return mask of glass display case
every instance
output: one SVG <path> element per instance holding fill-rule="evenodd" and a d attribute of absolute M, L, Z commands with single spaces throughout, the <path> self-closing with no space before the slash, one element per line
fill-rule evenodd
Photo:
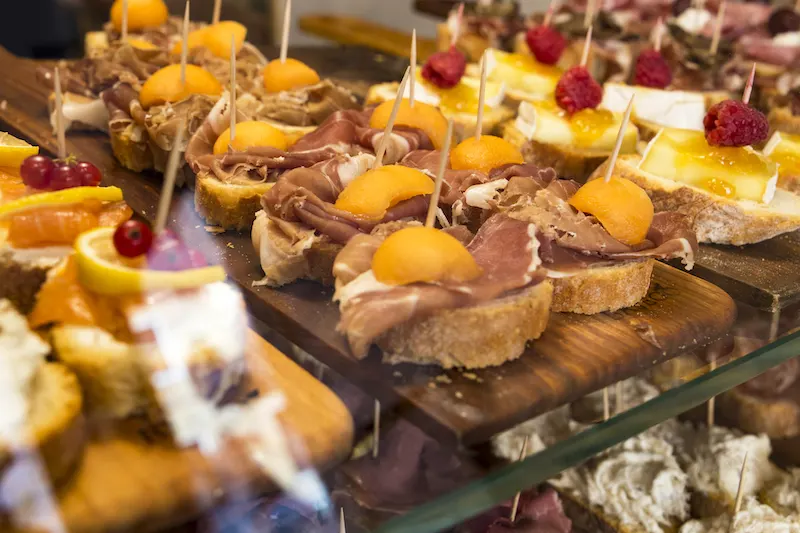
<path fill-rule="evenodd" d="M 448 7 L 435 37 L 383 31 L 362 20 L 325 15 L 301 17 L 300 28 L 356 47 L 255 47 L 247 26 L 225 19 L 206 21 L 172 15 L 161 0 L 117 0 L 104 27 L 86 35 L 84 58 L 53 61 L 23 59 L 0 49 L 0 152 L 0 519 L 4 531 L 356 532 L 613 531 L 625 533 L 800 532 L 800 199 L 797 195 L 800 111 L 794 56 L 800 19 L 793 10 L 757 4 L 557 7 L 546 13 L 526 13 L 510 1 Z"/>

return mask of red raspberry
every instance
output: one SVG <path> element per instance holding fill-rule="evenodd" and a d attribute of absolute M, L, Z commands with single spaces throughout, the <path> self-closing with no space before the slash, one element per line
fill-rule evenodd
<path fill-rule="evenodd" d="M 586 68 L 581 66 L 575 66 L 566 71 L 558 81 L 555 92 L 555 99 L 559 106 L 570 114 L 586 108 L 596 108 L 602 100 L 603 90 L 601 86 L 594 80 Z"/>
<path fill-rule="evenodd" d="M 538 61 L 543 64 L 552 65 L 557 63 L 567 45 L 567 41 L 563 35 L 555 29 L 549 26 L 542 25 L 529 29 L 525 36 L 528 47 Z"/>
<path fill-rule="evenodd" d="M 765 115 L 739 100 L 726 100 L 711 106 L 704 120 L 705 137 L 709 145 L 716 146 L 738 147 L 756 144 L 766 140 L 769 132 L 769 125 Z"/>
<path fill-rule="evenodd" d="M 664 89 L 672 82 L 672 75 L 670 66 L 660 52 L 655 50 L 645 50 L 638 56 L 635 67 L 634 84 L 654 88 Z"/>
<path fill-rule="evenodd" d="M 424 65 L 421 73 L 423 78 L 436 86 L 440 88 L 451 88 L 457 85 L 464 74 L 466 67 L 466 60 L 463 54 L 452 45 L 449 50 L 445 52 L 438 52 L 432 55 Z"/>

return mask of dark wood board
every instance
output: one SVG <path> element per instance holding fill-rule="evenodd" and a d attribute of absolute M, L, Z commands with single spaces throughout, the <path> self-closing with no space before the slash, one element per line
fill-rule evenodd
<path fill-rule="evenodd" d="M 639 373 L 685 349 L 712 341 L 730 328 L 736 311 L 732 299 L 716 286 L 663 264 L 657 264 L 650 294 L 640 305 L 620 312 L 591 316 L 553 314 L 547 332 L 517 361 L 479 372 L 444 372 L 432 367 L 383 365 L 375 351 L 365 361 L 354 360 L 341 336 L 334 332 L 339 310 L 330 300 L 330 292 L 315 283 L 297 283 L 280 290 L 252 287 L 262 274 L 248 235 L 237 234 L 209 235 L 193 211 L 191 192 L 176 194 L 170 222 L 178 226 L 185 239 L 225 265 L 230 277 L 241 286 L 254 316 L 382 401 L 385 408 L 396 407 L 403 415 L 429 433 L 449 443 L 474 444 L 531 417 L 622 379 Z M 0 53 L 0 69 L 10 74 L 0 81 L 0 95 L 7 103 L 0 107 L 0 120 L 29 140 L 52 152 L 55 143 L 43 108 L 47 92 L 33 77 L 34 64 Z M 68 134 L 68 151 L 101 166 L 107 184 L 120 185 L 133 209 L 147 218 L 153 218 L 158 192 L 158 179 L 122 170 L 114 160 L 108 140 L 101 134 Z"/>

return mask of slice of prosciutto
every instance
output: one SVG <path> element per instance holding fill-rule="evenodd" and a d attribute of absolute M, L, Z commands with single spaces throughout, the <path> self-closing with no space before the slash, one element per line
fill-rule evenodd
<path fill-rule="evenodd" d="M 544 278 L 538 253 L 539 242 L 534 224 L 514 219 L 504 214 L 496 214 L 487 220 L 466 247 L 482 270 L 480 277 L 467 282 L 416 283 L 400 286 L 385 285 L 377 281 L 371 269 L 372 257 L 386 236 L 386 232 L 358 235 L 348 242 L 334 263 L 334 273 L 339 275 L 338 286 L 334 299 L 340 301 L 341 317 L 337 330 L 346 336 L 355 357 L 363 358 L 374 341 L 394 327 L 409 321 L 426 318 L 439 311 L 476 305 L 500 298 L 512 292 L 540 283 Z M 508 253 L 512 249 L 519 253 Z"/>

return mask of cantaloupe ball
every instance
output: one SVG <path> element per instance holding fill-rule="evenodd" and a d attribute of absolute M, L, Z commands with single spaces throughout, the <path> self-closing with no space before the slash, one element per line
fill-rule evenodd
<path fill-rule="evenodd" d="M 283 63 L 278 59 L 273 60 L 268 63 L 263 71 L 264 87 L 268 93 L 276 93 L 299 88 L 316 84 L 321 80 L 317 72 L 302 62 L 288 57 Z"/>
<path fill-rule="evenodd" d="M 144 29 L 157 27 L 167 22 L 169 14 L 166 4 L 161 0 L 128 0 L 128 31 L 139 31 Z M 116 31 L 120 32 L 122 28 L 122 0 L 115 0 L 111 7 L 110 16 L 111 21 Z"/>
<path fill-rule="evenodd" d="M 288 146 L 287 139 L 283 132 L 268 123 L 256 121 L 246 121 L 236 125 L 235 136 L 233 141 L 230 140 L 230 128 L 226 129 L 218 138 L 213 147 L 213 154 L 218 155 L 227 152 L 229 147 L 235 151 L 244 151 L 251 147 L 263 146 L 264 147 L 273 147 L 282 150 L 286 150 Z"/>

